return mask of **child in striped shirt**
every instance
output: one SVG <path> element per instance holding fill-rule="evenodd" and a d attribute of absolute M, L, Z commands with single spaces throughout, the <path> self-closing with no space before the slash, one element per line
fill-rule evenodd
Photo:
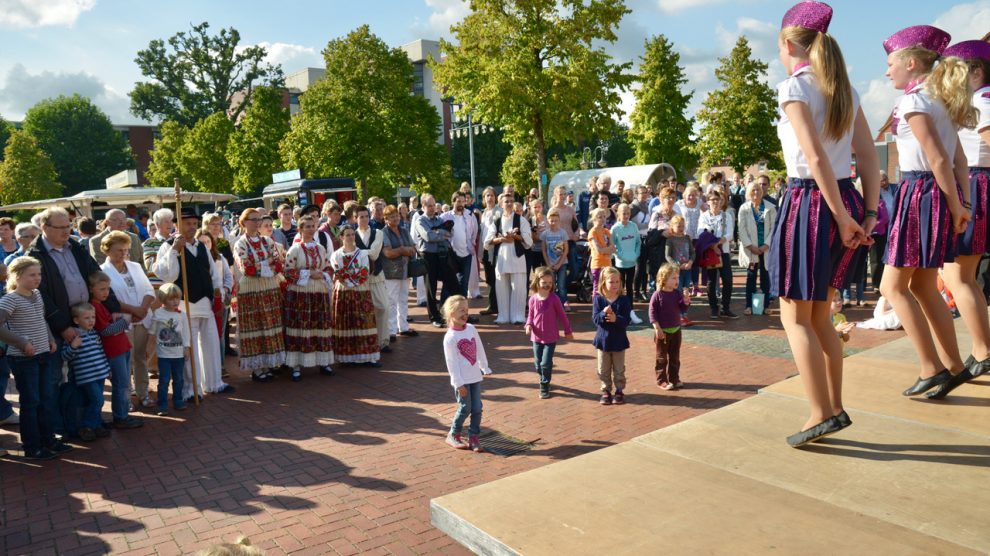
<path fill-rule="evenodd" d="M 96 316 L 95 306 L 87 302 L 75 304 L 71 309 L 71 314 L 78 333 L 74 339 L 63 346 L 62 356 L 69 364 L 71 380 L 75 386 L 82 405 L 82 415 L 81 426 L 78 432 L 80 439 L 87 442 L 110 436 L 110 431 L 103 426 L 101 414 L 104 403 L 104 383 L 110 372 L 110 367 L 103 348 L 99 333 L 95 330 Z"/>

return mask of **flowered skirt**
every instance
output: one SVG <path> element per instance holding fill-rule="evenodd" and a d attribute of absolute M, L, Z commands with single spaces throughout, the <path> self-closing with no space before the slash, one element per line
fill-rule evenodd
<path fill-rule="evenodd" d="M 990 187 L 990 167 L 969 167 L 970 200 L 972 207 L 972 217 L 965 232 L 958 236 L 957 249 L 957 255 L 980 255 L 987 253 L 990 246 L 990 227 L 987 222 L 990 218 L 990 207 L 988 201 L 988 187 Z"/>
<path fill-rule="evenodd" d="M 788 178 L 788 190 L 784 194 L 772 234 L 767 265 L 770 276 L 772 296 L 801 301 L 828 301 L 828 288 L 845 288 L 865 263 L 867 247 L 847 248 L 843 243 L 830 210 L 814 179 Z M 856 222 L 862 222 L 866 213 L 862 197 L 849 179 L 840 179 L 838 183 L 841 198 L 846 209 Z"/>
<path fill-rule="evenodd" d="M 891 217 L 885 263 L 895 267 L 924 268 L 940 268 L 947 262 L 953 262 L 955 257 L 956 235 L 952 228 L 952 219 L 944 193 L 939 187 L 932 172 L 904 172 Z"/>
<path fill-rule="evenodd" d="M 331 302 L 328 284 L 322 279 L 311 279 L 303 286 L 292 284 L 287 287 L 283 320 L 285 331 L 286 364 L 292 367 L 327 366 L 334 362 L 333 339 L 331 324 Z"/>
<path fill-rule="evenodd" d="M 367 283 L 356 288 L 348 287 L 337 281 L 333 298 L 332 325 L 334 356 L 336 361 L 346 363 L 362 363 L 378 361 L 380 357 L 374 306 L 370 289 Z"/>
<path fill-rule="evenodd" d="M 238 347 L 240 354 L 240 368 L 244 371 L 277 367 L 285 363 L 285 349 L 282 317 L 283 295 L 277 278 L 268 278 L 244 276 L 239 282 L 238 293 L 238 312 L 237 329 Z"/>

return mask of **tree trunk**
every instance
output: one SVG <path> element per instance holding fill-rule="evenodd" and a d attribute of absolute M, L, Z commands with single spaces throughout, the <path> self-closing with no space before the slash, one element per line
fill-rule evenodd
<path fill-rule="evenodd" d="M 537 166 L 537 188 L 540 193 L 541 198 L 545 200 L 549 198 L 542 182 L 542 176 L 546 175 L 547 171 L 546 167 L 544 133 L 541 115 L 537 115 L 534 119 L 534 129 L 535 151 Z M 549 188 L 549 179 L 547 185 Z"/>

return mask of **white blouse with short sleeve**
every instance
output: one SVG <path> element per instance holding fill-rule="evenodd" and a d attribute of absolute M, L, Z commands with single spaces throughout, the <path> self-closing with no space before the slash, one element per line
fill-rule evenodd
<path fill-rule="evenodd" d="M 955 152 L 958 139 L 957 127 L 951 120 L 943 103 L 930 98 L 922 83 L 914 86 L 898 100 L 893 115 L 892 129 L 897 145 L 900 168 L 902 172 L 919 171 L 933 171 L 918 139 L 915 137 L 906 117 L 914 113 L 925 113 L 931 117 L 937 134 L 946 152 L 951 159 Z"/>
<path fill-rule="evenodd" d="M 799 69 L 792 75 L 777 86 L 778 101 L 780 118 L 777 128 L 788 176 L 806 179 L 813 179 L 813 175 L 805 155 L 801 149 L 794 130 L 784 110 L 784 105 L 790 102 L 801 102 L 809 106 L 813 121 L 822 143 L 836 179 L 849 178 L 851 174 L 853 125 L 838 141 L 824 139 L 824 133 L 826 109 L 825 100 L 817 85 L 815 77 L 809 65 Z M 860 106 L 859 94 L 853 88 L 853 114 L 857 114 Z"/>
<path fill-rule="evenodd" d="M 990 85 L 987 85 L 975 92 L 972 98 L 972 103 L 979 113 L 977 126 L 973 129 L 965 128 L 959 128 L 958 135 L 967 159 L 968 167 L 990 168 L 990 146 L 978 133 L 990 128 Z"/>

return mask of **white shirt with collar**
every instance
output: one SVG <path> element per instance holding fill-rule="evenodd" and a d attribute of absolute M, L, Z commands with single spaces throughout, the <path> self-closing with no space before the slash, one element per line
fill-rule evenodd
<path fill-rule="evenodd" d="M 979 113 L 977 126 L 973 128 L 959 128 L 958 135 L 967 159 L 968 166 L 985 168 L 990 167 L 990 145 L 980 136 L 980 132 L 990 128 L 990 85 L 986 85 L 973 93 L 972 103 Z"/>
<path fill-rule="evenodd" d="M 445 220 L 451 220 L 455 223 L 452 230 L 451 245 L 452 249 L 458 257 L 466 257 L 474 254 L 477 241 L 478 229 L 478 223 L 474 216 L 465 208 L 460 215 L 452 210 L 440 215 Z"/>
<path fill-rule="evenodd" d="M 930 98 L 922 82 L 904 94 L 898 101 L 893 114 L 892 130 L 897 145 L 899 165 L 902 172 L 917 171 L 933 171 L 925 153 L 907 120 L 908 115 L 918 113 L 929 114 L 933 123 L 935 132 L 951 160 L 956 150 L 958 138 L 957 126 L 952 122 L 944 103 Z"/>
<path fill-rule="evenodd" d="M 178 254 L 169 243 L 163 243 L 159 250 L 157 257 L 151 270 L 157 277 L 165 282 L 174 282 L 180 277 L 181 265 Z M 190 317 L 213 317 L 212 301 L 205 297 L 194 303 L 190 303 Z M 212 258 L 208 256 L 212 288 L 215 290 L 223 288 L 223 278 Z M 199 242 L 186 243 L 187 265 L 197 253 Z"/>
<path fill-rule="evenodd" d="M 375 262 L 381 254 L 383 242 L 384 234 L 382 230 L 377 230 L 375 236 L 375 240 L 369 245 L 372 228 L 370 226 L 363 230 L 359 228 L 356 229 L 356 234 L 360 237 L 363 244 L 369 247 L 366 251 L 369 259 L 369 265 L 373 267 Z M 384 272 L 377 274 L 370 274 L 368 284 L 381 283 L 385 283 Z"/>

